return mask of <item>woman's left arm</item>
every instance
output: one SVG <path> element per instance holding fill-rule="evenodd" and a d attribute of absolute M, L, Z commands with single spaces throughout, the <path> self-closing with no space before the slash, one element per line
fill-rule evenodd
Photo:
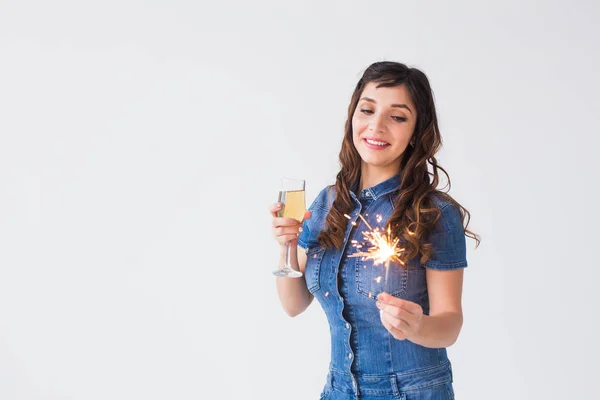
<path fill-rule="evenodd" d="M 381 320 L 388 331 L 396 338 L 400 340 L 408 339 L 413 342 L 426 347 L 436 348 L 447 347 L 455 343 L 461 329 L 463 321 L 461 301 L 463 281 L 463 269 L 467 267 L 465 234 L 462 224 L 462 218 L 459 209 L 450 203 L 441 208 L 441 217 L 438 221 L 436 227 L 429 236 L 435 252 L 425 264 L 427 288 L 429 299 L 429 315 L 424 315 L 420 304 L 396 298 L 385 293 L 379 294 L 377 306 L 381 311 Z"/>
<path fill-rule="evenodd" d="M 424 347 L 437 348 L 449 347 L 456 342 L 463 323 L 462 307 L 461 303 L 463 279 L 463 268 L 451 270 L 438 270 L 426 268 L 426 275 L 427 287 L 429 295 L 430 309 L 429 315 L 424 315 L 422 308 L 419 304 L 409 301 L 397 298 L 386 293 L 381 293 L 378 297 L 377 307 L 381 310 L 381 319 L 384 326 L 396 339 L 401 340 L 407 339 Z"/>

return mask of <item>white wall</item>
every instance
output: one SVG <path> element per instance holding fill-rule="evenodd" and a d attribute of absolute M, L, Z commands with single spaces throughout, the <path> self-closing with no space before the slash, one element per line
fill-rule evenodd
<path fill-rule="evenodd" d="M 344 2 L 212 1 L 0 1 L 0 400 L 208 399 L 318 399 L 329 363 L 329 332 L 325 316 L 316 302 L 303 315 L 291 320 L 279 306 L 271 273 L 278 261 L 277 245 L 271 236 L 267 206 L 275 201 L 280 176 L 306 178 L 308 202 L 335 177 L 347 103 L 358 78 L 370 63 L 381 60 L 401 61 L 426 71 L 435 92 L 444 146 L 438 158 L 452 178 L 452 195 L 472 212 L 471 226 L 484 240 L 477 250 L 469 239 L 464 294 L 465 323 L 459 341 L 449 349 L 458 399 L 592 399 L 597 389 L 597 289 L 599 277 L 597 192 L 598 154 L 600 5 L 592 1 L 560 2 L 509 1 L 497 2 Z"/>

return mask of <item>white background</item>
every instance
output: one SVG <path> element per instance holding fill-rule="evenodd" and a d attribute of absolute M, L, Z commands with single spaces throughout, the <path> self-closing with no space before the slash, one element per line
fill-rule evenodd
<path fill-rule="evenodd" d="M 450 348 L 457 399 L 592 399 L 597 397 L 598 311 L 598 153 L 600 7 L 594 1 L 548 2 L 297 1 L 295 5 L 277 1 L 0 1 L 0 400 L 210 399 L 317 399 L 325 382 L 330 346 L 327 322 L 317 301 L 298 318 L 288 318 L 278 303 L 272 271 L 278 263 L 278 246 L 271 236 L 268 205 L 275 201 L 281 176 L 306 178 L 309 205 L 322 187 L 334 182 L 347 105 L 356 82 L 369 63 L 382 60 L 400 61 L 423 70 L 429 77 L 435 94 L 444 146 L 438 157 L 451 176 L 451 194 L 473 214 L 469 227 L 483 237 L 479 249 L 470 238 L 463 301 L 465 322 L 458 342 Z"/>

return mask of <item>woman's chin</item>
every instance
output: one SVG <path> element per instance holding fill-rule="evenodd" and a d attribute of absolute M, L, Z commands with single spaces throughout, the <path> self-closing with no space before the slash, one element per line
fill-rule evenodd
<path fill-rule="evenodd" d="M 385 160 L 368 158 L 363 158 L 362 160 L 364 164 L 364 166 L 367 166 L 373 168 L 380 168 L 389 165 L 389 160 Z"/>

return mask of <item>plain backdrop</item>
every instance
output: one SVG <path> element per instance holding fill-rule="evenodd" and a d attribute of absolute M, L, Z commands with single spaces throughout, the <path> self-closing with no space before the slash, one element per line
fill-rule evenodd
<path fill-rule="evenodd" d="M 597 399 L 598 349 L 598 193 L 600 6 L 594 1 L 425 2 L 421 1 L 132 1 L 0 1 L 0 400 L 211 399 L 317 399 L 324 385 L 329 361 L 330 341 L 328 324 L 318 302 L 297 318 L 289 318 L 279 304 L 271 271 L 277 267 L 279 252 L 271 233 L 268 205 L 276 201 L 280 177 L 305 178 L 308 205 L 325 185 L 334 183 L 344 123 L 352 90 L 365 68 L 377 60 L 399 61 L 424 70 L 433 86 L 444 145 L 437 158 L 451 176 L 450 194 L 472 213 L 469 228 L 482 236 L 480 248 L 468 238 L 463 300 L 465 322 L 458 342 L 447 350 L 453 364 L 456 399 Z"/>

